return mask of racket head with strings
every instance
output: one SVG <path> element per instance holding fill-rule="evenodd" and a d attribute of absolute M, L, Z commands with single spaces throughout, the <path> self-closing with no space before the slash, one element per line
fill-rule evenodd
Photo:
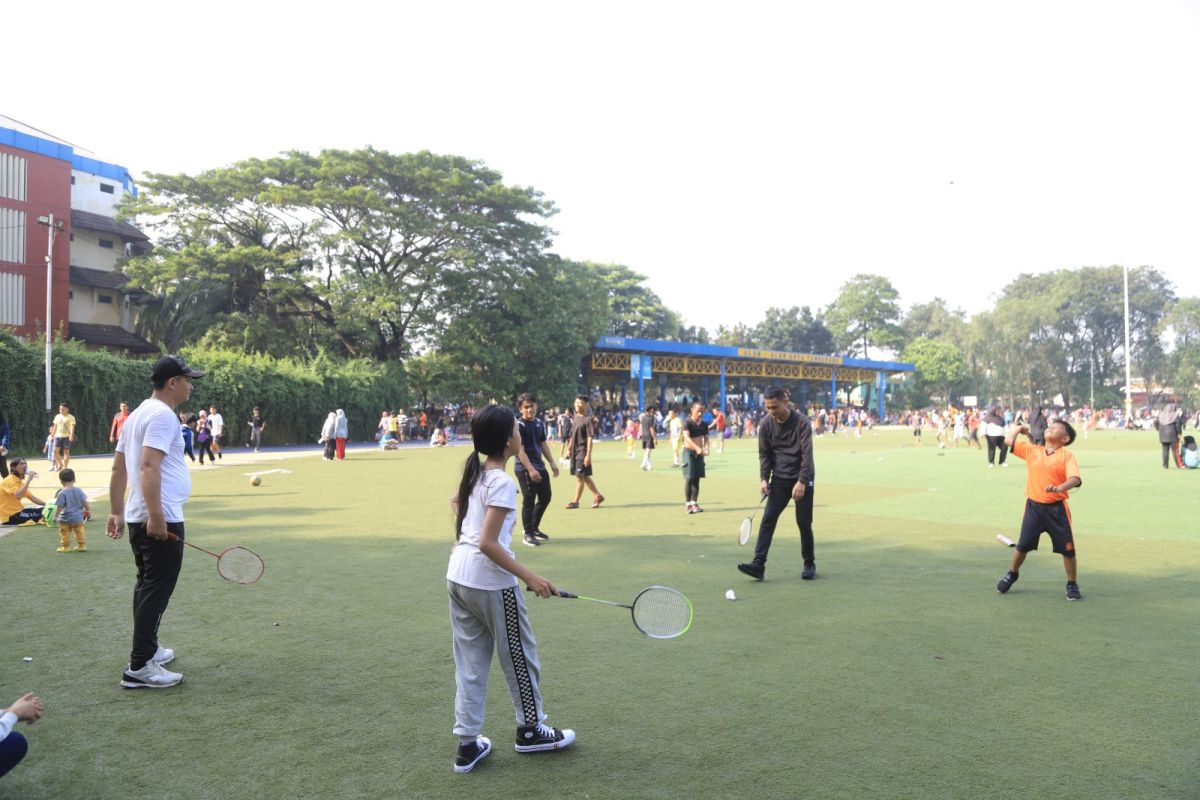
<path fill-rule="evenodd" d="M 754 513 L 744 518 L 739 529 L 738 538 L 738 542 L 739 546 L 745 546 L 748 542 L 753 532 L 753 520 L 757 512 L 757 508 Z M 766 500 L 766 494 L 760 497 L 759 507 L 761 508 L 762 503 Z"/>
<path fill-rule="evenodd" d="M 253 584 L 261 578 L 265 571 L 265 565 L 261 557 L 249 549 L 239 546 L 235 546 L 225 549 L 218 557 L 218 572 L 223 579 L 243 585 Z"/>
<path fill-rule="evenodd" d="M 690 629 L 693 619 L 693 608 L 689 599 L 679 591 L 663 586 L 655 585 L 643 589 L 634 600 L 631 609 L 632 619 L 638 630 L 648 637 L 656 639 L 670 639 L 680 637 Z"/>
<path fill-rule="evenodd" d="M 739 546 L 745 546 L 748 542 L 752 534 L 753 528 L 753 517 L 749 516 L 744 518 L 740 526 L 738 534 L 738 542 Z"/>

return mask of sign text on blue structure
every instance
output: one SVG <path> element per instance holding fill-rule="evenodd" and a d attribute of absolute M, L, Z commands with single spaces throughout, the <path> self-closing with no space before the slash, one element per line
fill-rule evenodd
<path fill-rule="evenodd" d="M 648 355 L 630 354 L 630 378 L 652 379 L 652 357 Z"/>

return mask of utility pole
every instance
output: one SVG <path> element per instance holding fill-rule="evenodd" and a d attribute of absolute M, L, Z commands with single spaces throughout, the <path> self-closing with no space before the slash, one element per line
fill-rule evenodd
<path fill-rule="evenodd" d="M 46 292 L 45 333 L 45 424 L 48 428 L 53 418 L 51 409 L 52 345 L 52 286 L 53 248 L 57 232 L 63 228 L 63 221 L 55 221 L 55 216 L 52 211 L 48 216 L 42 216 L 38 218 L 38 223 L 48 228 L 48 243 L 46 259 Z"/>

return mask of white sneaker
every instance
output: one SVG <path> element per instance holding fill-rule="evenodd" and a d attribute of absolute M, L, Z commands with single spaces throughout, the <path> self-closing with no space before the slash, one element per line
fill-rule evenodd
<path fill-rule="evenodd" d="M 175 656 L 173 649 L 169 648 L 165 648 L 160 646 L 150 661 L 160 665 L 164 665 L 171 662 Z"/>
<path fill-rule="evenodd" d="M 142 668 L 136 671 L 131 671 L 128 664 L 120 683 L 123 688 L 135 689 L 142 688 L 168 688 L 179 684 L 184 677 L 180 674 L 167 670 L 159 664 L 150 661 Z"/>

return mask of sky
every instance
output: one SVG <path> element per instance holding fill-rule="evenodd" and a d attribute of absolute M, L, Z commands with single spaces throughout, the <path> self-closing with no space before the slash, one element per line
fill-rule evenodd
<path fill-rule="evenodd" d="M 986 310 L 1017 274 L 1083 266 L 1152 265 L 1173 281 L 1180 296 L 1200 294 L 1200 0 L 1080 0 L 791 2 L 426 2 L 305 4 L 214 0 L 201 6 L 135 1 L 106 6 L 67 0 L 49 10 L 27 2 L 5 10 L 0 112 L 141 173 L 193 172 L 286 151 L 371 146 L 395 152 L 428 150 L 480 160 L 512 184 L 536 188 L 557 205 L 555 251 L 567 258 L 629 265 L 690 325 L 755 324 L 770 306 L 825 308 L 856 273 L 884 274 L 899 291 L 903 308 L 938 297 L 970 314 Z"/>

